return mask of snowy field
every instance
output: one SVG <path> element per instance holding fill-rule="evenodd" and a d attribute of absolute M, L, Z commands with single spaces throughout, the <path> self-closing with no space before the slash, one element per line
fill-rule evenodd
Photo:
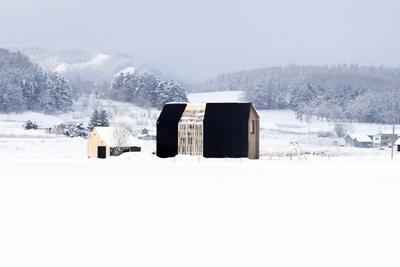
<path fill-rule="evenodd" d="M 391 149 L 387 147 L 365 148 L 345 147 L 337 143 L 344 142 L 343 138 L 336 138 L 334 135 L 334 122 L 322 121 L 313 118 L 311 122 L 301 121 L 297 120 L 293 111 L 276 110 L 278 111 L 268 110 L 270 111 L 259 111 L 261 128 L 260 135 L 260 150 L 262 156 L 267 157 L 281 156 L 287 152 L 291 141 L 296 141 L 300 146 L 304 152 L 311 154 L 330 156 L 389 156 Z M 342 123 L 345 127 L 349 129 L 348 134 L 353 135 L 372 135 L 380 133 L 392 133 L 392 125 L 384 125 L 364 123 Z M 332 137 L 319 137 L 320 133 L 327 133 L 331 133 Z M 396 125 L 396 133 L 400 135 L 400 125 Z"/>
<path fill-rule="evenodd" d="M 33 113 L 0 115 L 0 266 L 14 267 L 95 266 L 279 266 L 400 266 L 400 214 L 396 211 L 400 202 L 400 153 L 391 161 L 389 150 L 348 148 L 333 145 L 334 138 L 317 138 L 318 131 L 332 131 L 333 123 L 314 120 L 310 124 L 296 120 L 291 111 L 260 111 L 262 160 L 254 161 L 243 159 L 208 159 L 180 156 L 174 159 L 159 159 L 150 153 L 156 148 L 153 141 L 137 141 L 144 149 L 144 153 L 130 153 L 106 160 L 87 159 L 86 154 L 86 140 L 47 134 L 45 130 L 23 130 L 22 125 L 28 119 L 35 121 L 43 128 L 67 121 L 88 121 L 91 109 L 96 105 L 109 110 L 111 123 L 128 127 L 134 135 L 144 128 L 154 129 L 158 110 L 144 110 L 122 102 L 77 102 L 75 111 L 61 116 L 50 116 Z M 240 95 L 236 92 L 190 95 L 190 100 L 203 101 L 234 101 Z M 308 154 L 305 162 L 283 156 L 291 140 L 296 140 Z M 351 124 L 352 131 L 356 133 L 388 131 L 391 127 L 371 124 Z M 327 152 L 322 156 L 312 155 L 312 152 Z"/>
<path fill-rule="evenodd" d="M 205 160 L 179 158 L 175 161 L 144 158 L 135 160 L 126 158 L 107 160 L 44 158 L 9 158 L 2 156 L 0 162 L 2 173 L 0 180 L 0 266 L 175 266 L 380 266 L 399 266 L 400 234 L 400 215 L 397 211 L 400 200 L 399 161 L 354 158 L 350 160 L 334 159 L 328 161 L 317 159 L 307 162 L 273 161 L 243 161 Z"/>

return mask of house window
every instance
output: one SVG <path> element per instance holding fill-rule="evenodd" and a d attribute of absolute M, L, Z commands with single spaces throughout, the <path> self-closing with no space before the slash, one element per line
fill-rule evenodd
<path fill-rule="evenodd" d="M 251 134 L 255 134 L 255 120 L 251 120 L 251 124 L 250 129 Z"/>

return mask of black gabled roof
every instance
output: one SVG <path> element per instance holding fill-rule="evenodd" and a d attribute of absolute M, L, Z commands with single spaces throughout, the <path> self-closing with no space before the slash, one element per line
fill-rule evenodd
<path fill-rule="evenodd" d="M 187 103 L 168 103 L 166 104 L 165 104 L 157 120 L 157 124 L 164 124 L 173 122 L 177 121 L 178 123 L 187 105 Z"/>
<path fill-rule="evenodd" d="M 248 120 L 250 114 L 251 106 L 252 108 L 252 103 L 241 103 L 233 102 L 231 103 L 225 102 L 221 103 L 207 103 L 206 106 L 206 116 L 211 115 L 217 118 L 226 118 L 226 122 L 226 123 L 236 121 L 241 119 L 245 119 Z M 235 118 L 227 118 L 226 117 L 228 115 L 230 115 L 239 116 Z"/>
<path fill-rule="evenodd" d="M 157 121 L 157 137 L 156 152 L 158 157 L 173 157 L 177 155 L 178 151 L 178 124 L 181 117 L 186 107 L 187 103 L 172 103 L 164 105 L 164 106 Z"/>

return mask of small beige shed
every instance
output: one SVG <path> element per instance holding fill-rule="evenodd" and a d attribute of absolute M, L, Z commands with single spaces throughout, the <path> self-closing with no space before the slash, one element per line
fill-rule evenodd
<path fill-rule="evenodd" d="M 122 127 L 95 127 L 89 136 L 87 153 L 89 158 L 107 158 L 111 156 L 117 156 L 125 152 L 140 152 L 141 148 L 135 145 L 136 141 L 134 137 L 129 133 L 129 131 Z"/>

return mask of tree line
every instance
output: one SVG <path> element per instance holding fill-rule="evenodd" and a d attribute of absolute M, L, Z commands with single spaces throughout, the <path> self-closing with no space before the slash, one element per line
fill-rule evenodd
<path fill-rule="evenodd" d="M 46 72 L 36 65 L 30 62 L 27 57 L 20 53 L 12 53 L 4 49 L 0 49 L 0 112 L 10 112 L 33 111 L 51 113 L 58 111 L 64 112 L 70 109 L 72 105 L 72 101 L 71 97 L 72 89 L 68 81 L 56 73 Z"/>
<path fill-rule="evenodd" d="M 187 101 L 185 90 L 181 84 L 172 80 L 164 80 L 148 73 L 131 72 L 118 74 L 108 83 L 99 83 L 76 79 L 76 80 L 69 81 L 57 73 L 45 71 L 37 65 L 32 63 L 26 56 L 19 52 L 10 52 L 5 49 L 0 49 L 0 112 L 16 112 L 31 111 L 47 113 L 66 112 L 71 110 L 73 102 L 76 98 L 93 94 L 100 99 L 111 99 L 120 101 L 133 103 L 142 107 L 150 107 L 161 108 L 166 102 L 180 101 Z"/>
<path fill-rule="evenodd" d="M 154 75 L 147 73 L 140 73 L 136 71 L 132 73 L 121 73 L 113 78 L 110 94 L 111 99 L 127 102 L 130 102 L 143 107 L 152 107 L 161 108 L 166 102 L 187 102 L 187 97 L 184 89 L 180 83 L 172 80 L 166 81 L 156 77 Z"/>
<path fill-rule="evenodd" d="M 344 64 L 333 66 L 301 66 L 293 65 L 285 67 L 275 67 L 244 71 L 220 75 L 208 81 L 202 86 L 202 90 L 243 90 L 245 100 L 252 102 L 260 109 L 291 109 L 295 111 L 299 119 L 312 115 L 321 119 L 332 120 L 340 120 L 379 123 L 400 122 L 400 68 L 368 67 Z"/>

